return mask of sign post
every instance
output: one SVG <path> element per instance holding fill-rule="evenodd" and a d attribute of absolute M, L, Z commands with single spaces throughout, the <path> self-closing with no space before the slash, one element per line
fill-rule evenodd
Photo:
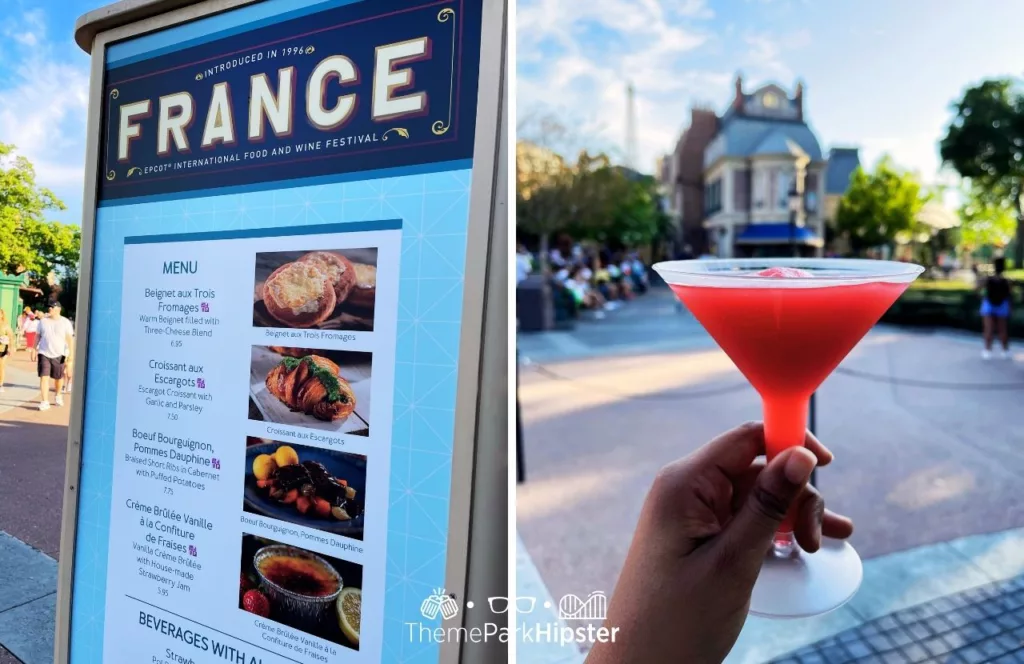
<path fill-rule="evenodd" d="M 506 589 L 507 270 L 506 9 L 505 0 L 126 0 L 81 17 L 75 39 L 92 57 L 77 350 L 84 381 L 71 403 L 54 662 L 233 661 L 249 663 L 490 662 L 504 657 L 503 617 L 486 614 L 487 598 Z M 458 628 L 473 626 L 490 637 L 469 643 Z"/>

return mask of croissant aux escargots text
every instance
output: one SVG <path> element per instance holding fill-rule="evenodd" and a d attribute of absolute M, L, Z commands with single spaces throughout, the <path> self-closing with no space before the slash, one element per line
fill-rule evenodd
<path fill-rule="evenodd" d="M 268 373 L 265 383 L 269 392 L 293 410 L 302 412 L 324 421 L 340 420 L 348 417 L 355 409 L 355 396 L 350 385 L 339 373 L 339 367 L 329 359 L 315 355 L 309 355 L 301 358 L 286 357 Z"/>

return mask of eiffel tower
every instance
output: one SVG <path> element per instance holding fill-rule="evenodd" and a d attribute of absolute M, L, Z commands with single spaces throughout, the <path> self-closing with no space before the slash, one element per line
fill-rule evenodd
<path fill-rule="evenodd" d="M 638 150 L 636 129 L 635 96 L 635 89 L 632 82 L 627 82 L 627 99 L 626 122 L 625 157 L 625 166 L 636 171 L 636 163 Z"/>

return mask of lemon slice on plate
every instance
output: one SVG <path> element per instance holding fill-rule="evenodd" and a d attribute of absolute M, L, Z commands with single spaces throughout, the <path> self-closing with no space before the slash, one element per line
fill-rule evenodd
<path fill-rule="evenodd" d="M 352 587 L 345 587 L 339 595 L 336 601 L 336 610 L 340 628 L 346 637 L 355 645 L 359 645 L 361 605 L 361 589 Z"/>

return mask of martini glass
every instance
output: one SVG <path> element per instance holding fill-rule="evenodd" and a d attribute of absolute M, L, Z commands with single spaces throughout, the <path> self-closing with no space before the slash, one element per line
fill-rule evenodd
<path fill-rule="evenodd" d="M 762 399 L 766 449 L 768 461 L 787 448 L 804 444 L 810 396 L 924 269 L 916 264 L 856 259 L 791 259 L 696 260 L 663 262 L 653 266 L 753 386 Z M 824 539 L 818 553 L 806 553 L 795 542 L 792 513 L 781 525 L 753 590 L 750 612 L 764 617 L 795 618 L 827 613 L 849 600 L 860 586 L 863 571 L 860 557 L 846 541 Z"/>

